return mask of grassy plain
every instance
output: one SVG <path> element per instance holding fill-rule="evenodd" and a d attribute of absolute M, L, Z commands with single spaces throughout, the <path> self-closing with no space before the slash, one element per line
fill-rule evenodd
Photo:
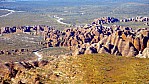
<path fill-rule="evenodd" d="M 53 18 L 51 18 L 44 14 L 32 13 L 23 12 L 21 13 L 17 12 L 19 13 L 15 12 L 17 13 L 14 13 L 6 17 L 4 17 L 0 18 L 1 22 L 0 23 L 0 27 L 11 26 L 9 27 L 14 26 L 20 26 L 24 25 L 22 26 L 31 25 L 29 26 L 36 25 L 47 25 L 51 26 L 51 25 L 56 28 L 61 29 L 65 29 L 63 28 L 67 26 L 63 25 L 62 25 L 56 22 L 57 21 Z"/>
<path fill-rule="evenodd" d="M 36 50 L 42 48 L 43 46 L 38 44 L 38 43 L 43 41 L 43 37 L 30 35 L 26 34 L 10 34 L 2 36 L 0 38 L 0 50 L 6 51 L 10 51 L 11 53 L 11 50 L 22 49 Z M 37 58 L 33 53 L 26 53 L 22 54 L 13 54 L 15 55 L 11 54 L 1 54 L 0 57 L 0 63 L 9 62 L 22 61 L 29 60 Z"/>
<path fill-rule="evenodd" d="M 149 5 L 146 0 L 138 1 L 128 1 L 130 0 L 122 1 L 98 1 L 92 1 L 88 0 L 85 2 L 76 0 L 76 2 L 71 1 L 67 1 L 63 0 L 65 1 L 44 1 L 42 2 L 38 1 L 36 2 L 32 1 L 26 2 L 28 1 L 23 2 L 7 3 L 0 3 L 2 4 L 0 7 L 1 8 L 6 8 L 18 11 L 25 11 L 23 12 L 16 12 L 6 17 L 1 17 L 0 20 L 0 27 L 2 26 L 6 26 L 25 25 L 36 25 L 43 24 L 55 27 L 55 28 L 63 30 L 65 28 L 67 28 L 67 26 L 61 24 L 56 21 L 53 17 L 55 15 L 57 15 L 59 17 L 64 18 L 64 22 L 71 23 L 69 24 L 75 25 L 79 25 L 88 24 L 90 23 L 96 18 L 109 16 L 114 17 L 121 19 L 139 16 L 149 16 Z M 131 24 L 127 23 L 129 24 L 125 23 L 129 26 L 131 26 Z M 137 24 L 137 25 L 142 26 L 142 23 L 141 25 Z M 15 6 L 15 8 L 12 7 Z"/>

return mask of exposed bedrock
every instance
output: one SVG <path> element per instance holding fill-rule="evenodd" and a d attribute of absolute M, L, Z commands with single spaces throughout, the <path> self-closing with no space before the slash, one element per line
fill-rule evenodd
<path fill-rule="evenodd" d="M 30 26 L 12 27 L 5 27 L 3 31 L 2 32 L 3 27 L 1 30 L 1 33 L 9 33 L 11 29 L 11 32 L 19 33 L 19 31 L 22 31 L 23 33 L 27 33 L 35 35 L 40 35 L 44 36 L 45 43 L 42 45 L 45 45 L 47 47 L 59 47 L 63 46 L 68 47 L 71 49 L 75 50 L 74 54 L 73 55 L 87 54 L 98 53 L 105 53 L 117 55 L 121 56 L 125 56 L 129 57 L 136 56 L 139 54 L 143 54 L 143 52 L 144 50 L 149 48 L 149 29 L 145 28 L 141 28 L 134 30 L 132 28 L 128 27 L 119 26 L 115 25 L 108 27 L 109 26 L 104 26 L 101 24 L 97 24 L 97 22 L 102 21 L 102 23 L 111 23 L 118 22 L 119 20 L 115 18 L 111 17 L 102 17 L 104 18 L 99 18 L 91 24 L 90 25 L 88 24 L 83 26 L 79 26 L 74 28 L 68 28 L 62 31 L 57 30 L 51 27 L 45 26 Z M 143 21 L 148 21 L 148 18 L 144 17 L 142 17 Z M 139 20 L 139 18 L 136 18 L 136 20 Z M 148 52 L 145 53 L 149 54 Z"/>

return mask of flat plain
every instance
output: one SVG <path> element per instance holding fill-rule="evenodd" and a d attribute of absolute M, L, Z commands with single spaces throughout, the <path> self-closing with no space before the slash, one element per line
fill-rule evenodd
<path fill-rule="evenodd" d="M 65 19 L 62 21 L 73 25 L 77 25 L 90 24 L 94 18 L 105 17 L 109 16 L 110 17 L 114 17 L 122 19 L 134 17 L 139 16 L 149 16 L 148 13 L 149 13 L 148 8 L 149 10 L 149 3 L 145 0 L 139 1 L 131 0 L 133 1 L 128 0 L 122 1 L 98 1 L 97 0 L 91 1 L 92 0 L 78 1 L 80 0 L 72 1 L 63 0 L 61 1 L 26 1 L 20 2 L 22 1 L 12 2 L 1 2 L 0 8 L 3 9 L 8 9 L 16 11 L 12 14 L 6 17 L 1 17 L 0 20 L 0 27 L 5 26 L 9 26 L 28 25 L 36 25 L 43 24 L 47 25 L 52 26 L 58 29 L 63 29 L 68 27 L 57 22 L 55 18 L 53 18 L 54 15 L 58 15 L 57 16 Z M 8 11 L 2 11 L 0 15 L 4 14 Z M 18 11 L 23 11 L 21 12 L 16 12 Z M 128 25 L 129 26 L 132 24 Z"/>

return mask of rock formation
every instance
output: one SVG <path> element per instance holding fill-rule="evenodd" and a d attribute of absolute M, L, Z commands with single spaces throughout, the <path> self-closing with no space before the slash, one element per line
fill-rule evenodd
<path fill-rule="evenodd" d="M 107 24 L 121 21 L 123 21 L 113 17 L 102 17 L 104 18 L 100 18 L 93 20 L 95 21 L 91 23 L 93 24 L 88 24 L 83 26 L 79 26 L 75 28 L 69 28 L 62 31 L 57 30 L 51 27 L 43 25 L 35 26 L 31 26 L 11 27 L 5 27 L 1 28 L 1 32 L 2 34 L 13 33 L 21 33 L 19 32 L 35 35 L 41 35 L 44 37 L 45 43 L 41 44 L 44 45 L 47 47 L 68 47 L 71 49 L 75 50 L 74 56 L 75 55 L 85 54 L 100 53 L 105 53 L 117 55 L 126 56 L 135 56 L 140 53 L 139 52 L 140 50 L 141 54 L 143 52 L 145 48 L 149 47 L 149 29 L 145 28 L 141 28 L 136 30 L 133 30 L 132 28 L 114 25 L 109 27 L 108 26 L 104 26 L 101 24 Z M 148 17 L 137 17 L 135 19 L 131 18 L 125 20 L 127 21 L 147 21 L 149 20 Z M 7 51 L 0 50 L 0 54 L 15 54 L 20 52 L 19 50 Z M 25 52 L 23 51 L 21 50 L 21 52 Z M 95 45 L 97 46 L 92 46 Z M 75 47 L 78 46 L 80 47 Z"/>

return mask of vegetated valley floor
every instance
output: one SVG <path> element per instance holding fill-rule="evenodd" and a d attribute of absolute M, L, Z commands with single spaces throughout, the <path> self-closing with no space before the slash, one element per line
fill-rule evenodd
<path fill-rule="evenodd" d="M 65 0 L 63 2 L 63 0 L 61 2 L 57 1 L 49 0 L 51 1 L 36 1 L 38 2 L 33 1 L 15 2 L 1 2 L 0 5 L 0 9 L 9 9 L 17 11 L 11 14 L 6 17 L 0 17 L 0 27 L 11 26 L 33 25 L 47 25 L 55 27 L 62 30 L 65 28 L 67 28 L 67 26 L 61 24 L 56 21 L 53 17 L 55 15 L 57 15 L 59 17 L 64 18 L 64 22 L 74 25 L 87 24 L 89 24 L 93 19 L 101 17 L 105 17 L 107 16 L 119 18 L 121 19 L 134 17 L 139 16 L 148 16 L 149 5 L 147 0 L 136 1 L 124 0 L 112 1 L 114 0 L 109 1 L 103 0 L 101 1 L 97 0 L 99 1 L 87 0 L 84 4 L 84 1 L 76 0 L 76 2 L 66 0 L 67 3 L 65 3 Z M 132 25 L 134 26 L 132 27 L 139 28 L 136 26 L 140 25 L 140 23 L 134 24 L 135 23 L 130 23 L 129 26 Z M 0 15 L 7 14 L 8 11 L 3 11 L 1 10 L 0 13 L 1 11 Z M 23 11 L 21 12 L 16 12 L 18 11 Z M 120 24 L 123 25 L 125 24 Z"/>
<path fill-rule="evenodd" d="M 43 41 L 43 37 L 39 36 L 35 36 L 26 34 L 21 34 L 21 33 L 19 34 L 7 34 L 3 36 L 0 37 L 0 51 L 7 51 L 11 52 L 13 50 L 20 49 L 24 49 L 35 50 L 43 47 L 40 45 L 38 45 L 38 43 Z M 38 58 L 32 53 L 28 53 L 24 54 L 19 54 L 21 55 L 17 54 L 12 55 L 14 54 L 4 54 L 2 55 L 1 53 L 0 58 L 0 63 L 9 62 L 21 61 L 34 59 Z"/>

